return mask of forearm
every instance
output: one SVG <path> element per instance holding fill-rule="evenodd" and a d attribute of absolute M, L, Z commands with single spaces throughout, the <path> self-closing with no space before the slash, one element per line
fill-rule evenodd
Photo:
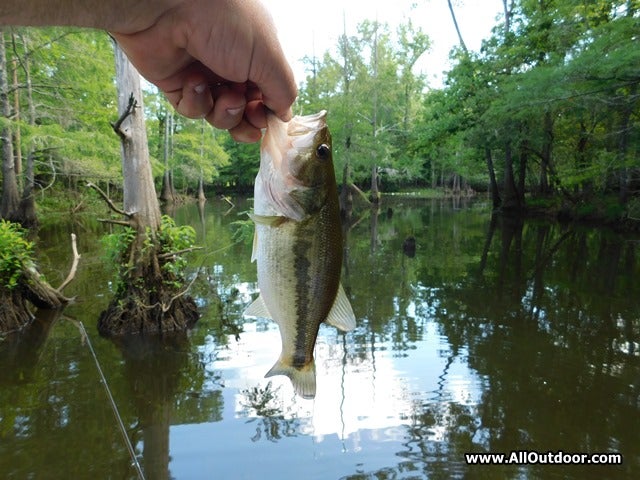
<path fill-rule="evenodd" d="M 145 28 L 153 24 L 157 16 L 178 4 L 180 0 L 8 0 L 0 2 L 0 25 L 41 26 L 73 26 L 97 28 L 127 33 Z"/>

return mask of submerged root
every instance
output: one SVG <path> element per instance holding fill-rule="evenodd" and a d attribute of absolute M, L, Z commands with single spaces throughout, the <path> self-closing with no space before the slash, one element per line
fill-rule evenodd
<path fill-rule="evenodd" d="M 0 333 L 7 333 L 19 331 L 23 329 L 31 323 L 34 317 L 29 310 L 26 299 L 15 289 L 9 290 L 0 286 Z"/>
<path fill-rule="evenodd" d="M 196 305 L 193 299 L 177 289 L 175 278 L 160 268 L 157 255 L 155 258 L 150 258 L 147 266 L 139 271 L 135 278 L 129 278 L 122 292 L 110 303 L 108 307 L 100 316 L 98 324 L 98 329 L 101 335 L 115 337 L 132 334 L 160 334 L 186 331 L 195 324 L 199 316 Z"/>
<path fill-rule="evenodd" d="M 148 306 L 138 298 L 128 298 L 123 301 L 114 300 L 100 316 L 97 328 L 102 336 L 122 336 L 132 334 L 160 334 L 186 331 L 194 325 L 199 316 L 195 302 L 189 297 L 179 297 L 172 302 L 168 308 L 159 302 Z"/>
<path fill-rule="evenodd" d="M 0 333 L 6 333 L 19 331 L 30 324 L 34 317 L 29 307 L 29 302 L 38 309 L 53 310 L 59 310 L 66 306 L 71 300 L 63 295 L 60 291 L 53 288 L 46 281 L 42 280 L 38 272 L 33 269 L 26 269 L 19 279 L 17 287 L 10 289 L 0 286 Z"/>

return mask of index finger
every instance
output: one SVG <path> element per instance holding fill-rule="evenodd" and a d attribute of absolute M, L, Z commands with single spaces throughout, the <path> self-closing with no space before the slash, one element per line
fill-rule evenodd
<path fill-rule="evenodd" d="M 262 100 L 265 106 L 275 113 L 278 117 L 284 121 L 289 121 L 292 116 L 292 112 L 291 107 L 297 96 L 297 88 L 292 70 L 285 58 L 281 50 L 278 52 L 273 52 L 277 58 L 270 62 L 268 61 L 260 65 L 256 66 L 256 71 L 250 73 L 250 80 L 258 87 L 262 94 Z"/>

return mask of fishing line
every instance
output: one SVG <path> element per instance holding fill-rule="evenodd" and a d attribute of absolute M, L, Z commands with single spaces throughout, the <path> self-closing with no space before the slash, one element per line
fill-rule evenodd
<path fill-rule="evenodd" d="M 93 358 L 101 380 L 105 390 L 117 423 L 137 473 L 140 480 L 145 480 L 144 474 L 136 456 L 135 451 L 127 434 L 125 426 L 120 415 L 116 404 L 109 387 L 105 376 L 102 370 L 96 354 L 94 350 L 90 339 L 82 322 L 78 322 L 81 333 L 87 344 Z"/>

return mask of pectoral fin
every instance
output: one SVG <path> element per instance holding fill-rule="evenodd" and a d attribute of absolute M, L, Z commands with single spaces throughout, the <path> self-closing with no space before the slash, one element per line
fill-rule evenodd
<path fill-rule="evenodd" d="M 288 220 L 287 217 L 281 216 L 266 216 L 254 214 L 249 214 L 249 217 L 257 224 L 265 225 L 273 227 L 277 227 Z"/>
<path fill-rule="evenodd" d="M 243 316 L 257 317 L 271 319 L 272 317 L 267 308 L 261 295 L 257 299 L 252 302 L 243 313 Z"/>
<path fill-rule="evenodd" d="M 252 249 L 251 262 L 252 262 L 256 261 L 257 257 L 258 245 L 258 235 L 257 230 L 254 230 L 254 235 Z"/>
<path fill-rule="evenodd" d="M 277 227 L 288 220 L 286 217 L 280 216 L 265 216 L 253 214 L 249 214 L 249 217 L 253 220 L 256 225 L 264 225 L 272 227 Z M 252 249 L 251 262 L 253 262 L 257 259 L 258 245 L 258 232 L 255 228 L 254 233 L 253 244 Z"/>
<path fill-rule="evenodd" d="M 334 326 L 340 330 L 347 332 L 353 330 L 356 326 L 355 316 L 353 310 L 341 284 L 340 283 L 334 303 L 325 321 L 328 324 Z"/>

